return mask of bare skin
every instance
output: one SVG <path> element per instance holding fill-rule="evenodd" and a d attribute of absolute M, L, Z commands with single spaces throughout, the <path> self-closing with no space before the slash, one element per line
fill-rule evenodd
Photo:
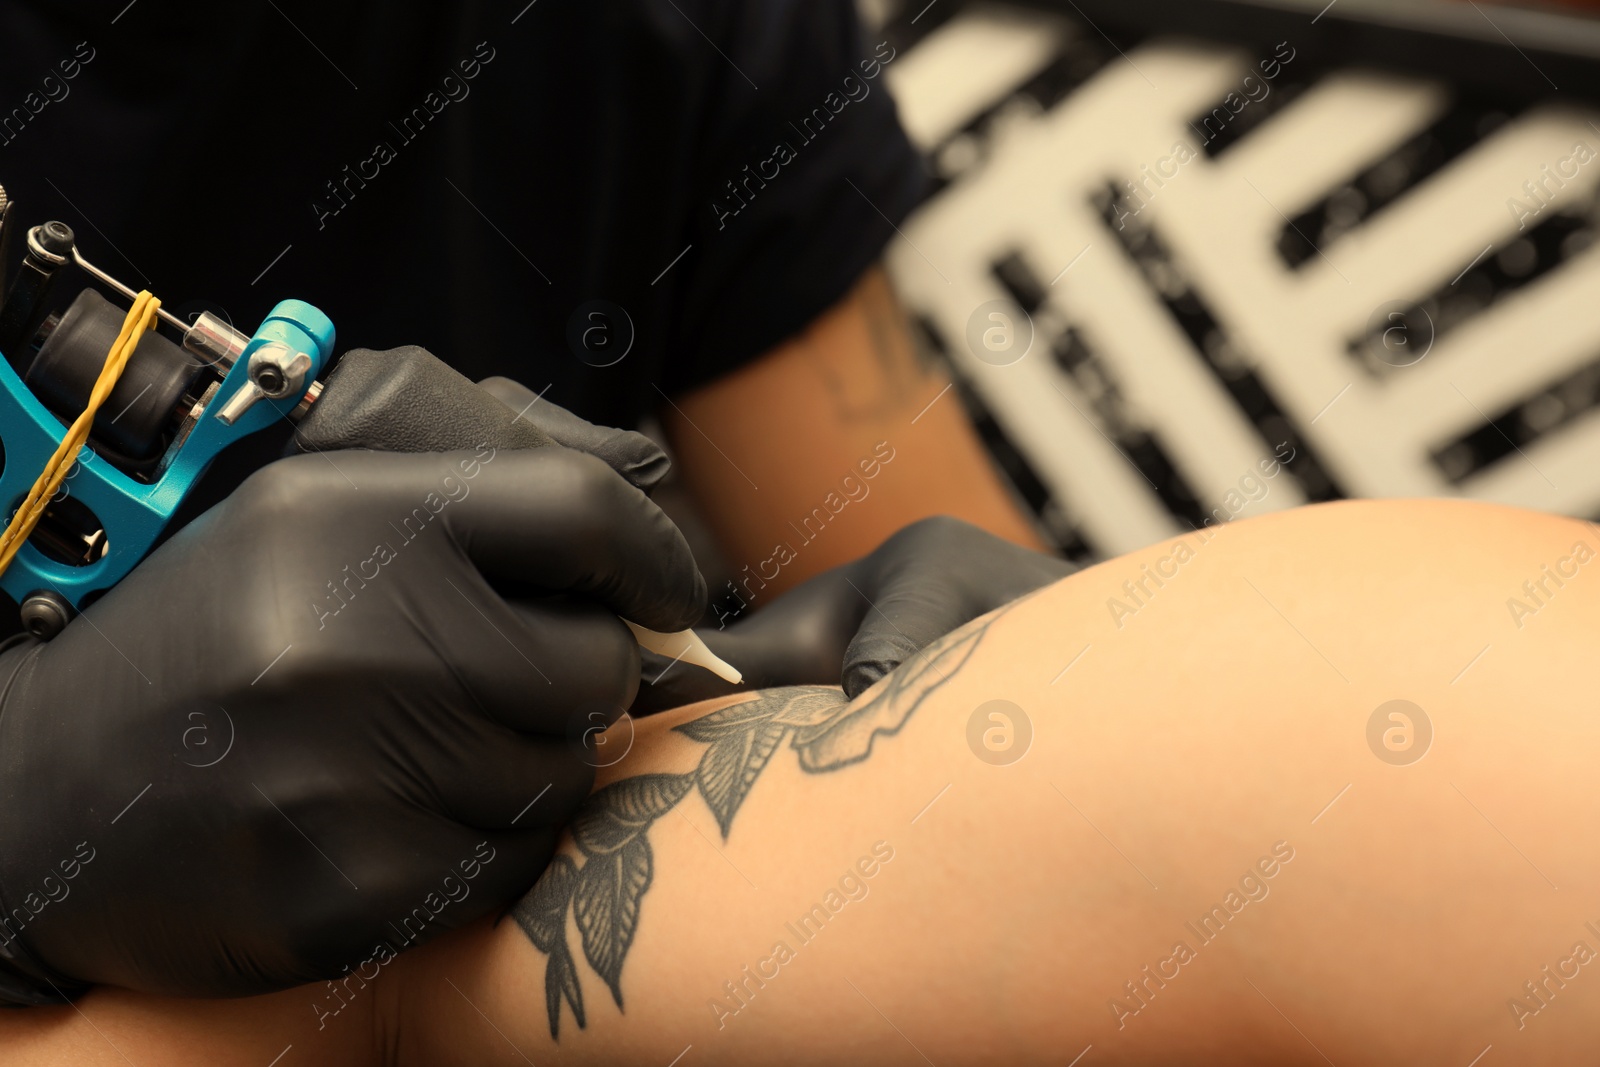
<path fill-rule="evenodd" d="M 660 413 L 685 481 L 737 573 L 763 574 L 759 596 L 763 602 L 809 577 L 868 553 L 894 532 L 919 519 L 940 513 L 958 517 L 1026 547 L 1041 548 L 1039 534 L 1001 481 L 946 374 L 919 354 L 910 328 L 882 267 L 874 267 L 836 304 L 801 332 L 746 366 L 663 407 Z"/>
<path fill-rule="evenodd" d="M 238 1002 L 171 1002 L 101 990 L 78 1006 L 0 1016 L 0 1052 L 6 1063 L 267 1063 L 291 1044 L 280 1063 L 513 1064 L 559 1062 L 1054 1063 L 1122 1063 L 1458 1063 L 1588 1063 L 1600 986 L 1600 856 L 1586 832 L 1600 814 L 1593 652 L 1600 630 L 1599 532 L 1586 523 L 1464 502 L 1362 502 L 1321 506 L 1255 519 L 1095 566 L 962 630 L 849 706 L 827 689 L 776 690 L 639 721 L 628 755 L 606 771 L 560 862 L 512 913 L 399 956 L 317 1029 L 322 986 Z M 1374 710 L 1397 698 L 1423 709 L 1369 732 Z M 1011 701 L 1009 742 L 991 700 Z M 570 957 L 570 982 L 551 968 L 561 951 Z M 1022 715 L 1033 730 L 1024 756 L 1018 749 Z"/>

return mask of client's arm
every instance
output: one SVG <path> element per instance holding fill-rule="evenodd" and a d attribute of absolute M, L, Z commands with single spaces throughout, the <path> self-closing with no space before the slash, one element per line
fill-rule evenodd
<path fill-rule="evenodd" d="M 1600 945 L 1600 852 L 1583 832 L 1600 813 L 1591 652 L 1600 633 L 1600 583 L 1583 572 L 1598 541 L 1587 524 L 1464 503 L 1363 503 L 1304 509 L 1113 560 L 963 630 L 848 708 L 829 690 L 786 690 L 640 724 L 632 753 L 609 771 L 559 864 L 503 923 L 414 954 L 398 1020 L 402 1063 L 574 1062 L 1071 1063 L 1235 1063 L 1470 1062 L 1490 1045 L 1499 1062 L 1575 1062 L 1591 1054 L 1600 977 L 1584 979 Z"/>
<path fill-rule="evenodd" d="M 1302 509 L 1158 547 L 1087 570 L 949 638 L 849 706 L 828 689 L 777 690 L 637 722 L 629 754 L 607 770 L 555 867 L 504 922 L 471 927 L 342 982 L 245 1002 L 184 1004 L 93 993 L 80 1007 L 0 1020 L 0 1056 L 8 1063 L 106 1062 L 216 1063 L 295 1064 L 760 1063 L 1153 1063 L 1472 1063 L 1579 1062 L 1590 1053 L 1600 977 L 1587 977 L 1600 946 L 1600 854 L 1583 832 L 1600 814 L 1591 652 L 1600 633 L 1600 584 L 1586 573 L 1598 538 L 1591 526 L 1513 510 L 1458 503 L 1358 503 Z M 625 723 L 606 742 L 627 747 Z"/>

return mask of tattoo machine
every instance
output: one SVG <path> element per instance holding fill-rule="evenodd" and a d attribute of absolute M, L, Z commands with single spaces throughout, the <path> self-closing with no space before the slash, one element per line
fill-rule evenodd
<path fill-rule="evenodd" d="M 21 268 L 8 287 L 4 275 L 14 231 L 14 203 L 0 190 L 0 420 L 0 498 L 6 523 L 0 538 L 0 587 L 20 605 L 24 629 L 45 640 L 54 637 L 81 610 L 127 575 L 150 551 L 207 468 L 225 447 L 282 419 L 296 425 L 295 443 L 301 452 L 359 448 L 417 452 L 458 450 L 487 443 L 499 448 L 540 447 L 553 440 L 460 374 L 420 348 L 347 353 L 324 384 L 317 379 L 334 354 L 335 326 L 319 309 L 296 299 L 278 303 L 252 336 L 207 312 L 188 323 L 165 311 L 149 292 L 136 292 L 84 258 L 69 225 L 54 221 L 29 229 Z M 736 684 L 740 673 L 716 657 L 695 633 L 659 634 L 628 622 L 642 647 L 701 666 Z M 69 265 L 133 304 L 125 313 L 93 288 L 84 288 L 59 314 L 52 296 Z"/>
<path fill-rule="evenodd" d="M 82 609 L 126 576 L 150 550 L 201 476 L 224 447 L 281 419 L 295 420 L 315 401 L 318 375 L 333 352 L 334 326 L 320 310 L 296 299 L 277 304 L 252 336 L 243 334 L 215 315 L 201 313 L 191 324 L 171 315 L 149 292 L 136 292 L 84 258 L 69 225 L 54 221 L 29 229 L 21 267 L 7 288 L 4 275 L 15 230 L 15 204 L 0 191 L 0 354 L 0 464 L 0 500 L 6 525 L 0 537 L 0 587 L 20 605 L 24 628 L 43 639 L 54 637 Z M 70 266 L 134 305 L 124 312 L 94 288 L 84 287 L 62 312 L 52 298 Z"/>

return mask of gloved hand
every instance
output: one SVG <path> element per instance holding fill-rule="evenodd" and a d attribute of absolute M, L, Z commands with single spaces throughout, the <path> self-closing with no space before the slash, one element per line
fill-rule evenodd
<path fill-rule="evenodd" d="M 502 907 L 534 881 L 593 778 L 589 755 L 573 733 L 616 718 L 635 696 L 639 649 L 613 612 L 663 632 L 686 627 L 702 615 L 707 591 L 680 533 L 646 497 L 596 458 L 554 445 L 534 449 L 405 454 L 353 451 L 291 457 L 270 465 L 174 536 L 48 645 L 32 642 L 0 654 L 0 950 L 10 949 L 10 968 L 37 976 L 69 995 L 91 982 L 170 994 L 242 996 L 353 971 L 370 979 L 392 953 Z M 25 987 L 0 959 L 0 989 L 26 1002 Z"/>
<path fill-rule="evenodd" d="M 499 449 L 535 447 L 553 442 L 599 457 L 633 485 L 649 494 L 667 473 L 671 465 L 664 452 L 644 435 L 589 423 L 510 379 L 494 376 L 475 384 L 421 347 L 407 346 L 385 351 L 354 349 L 343 354 L 327 379 L 320 400 L 295 430 L 291 448 L 302 453 L 360 448 L 396 452 L 443 452 L 485 443 Z"/>
<path fill-rule="evenodd" d="M 674 665 L 669 658 L 647 651 L 642 655 L 643 684 L 630 712 L 645 714 L 743 690 L 802 684 L 839 684 L 852 699 L 933 641 L 977 617 L 1078 570 L 1071 562 L 1021 548 L 960 520 L 936 516 L 905 527 L 868 556 L 818 576 L 723 630 L 697 629 L 710 648 L 742 672 L 744 682 L 735 686 L 697 668 Z M 540 399 L 533 391 L 511 379 L 496 377 L 478 383 L 507 409 L 533 422 L 560 443 L 600 455 L 622 473 L 650 471 L 649 490 L 671 466 L 657 447 L 642 435 L 592 425 Z M 380 447 L 389 447 L 420 432 L 403 423 Z M 472 405 L 463 394 L 455 405 L 460 410 Z M 341 427 L 363 420 L 344 418 Z"/>
<path fill-rule="evenodd" d="M 866 557 L 818 575 L 725 629 L 697 629 L 710 649 L 742 671 L 744 682 L 736 687 L 704 671 L 671 664 L 669 658 L 646 652 L 642 664 L 643 683 L 631 713 L 643 714 L 746 689 L 805 684 L 839 684 L 852 699 L 936 639 L 995 608 L 1078 570 L 1075 564 L 1014 545 L 965 522 L 942 516 L 924 519 L 902 529 Z"/>
<path fill-rule="evenodd" d="M 561 445 L 597 456 L 648 496 L 670 471 L 670 460 L 662 449 L 642 434 L 591 423 L 542 397 L 512 379 L 496 376 L 476 382 L 478 387 L 516 413 L 516 417 L 531 423 Z"/>

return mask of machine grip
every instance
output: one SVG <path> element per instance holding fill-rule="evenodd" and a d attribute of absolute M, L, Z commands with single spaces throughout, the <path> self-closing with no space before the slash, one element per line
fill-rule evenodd
<path fill-rule="evenodd" d="M 437 452 L 469 449 L 485 443 L 495 448 L 532 448 L 555 443 L 548 435 L 429 352 L 415 345 L 384 351 L 357 349 L 345 353 L 325 382 L 323 393 L 297 428 L 295 447 L 302 452 L 358 448 L 398 452 Z"/>

